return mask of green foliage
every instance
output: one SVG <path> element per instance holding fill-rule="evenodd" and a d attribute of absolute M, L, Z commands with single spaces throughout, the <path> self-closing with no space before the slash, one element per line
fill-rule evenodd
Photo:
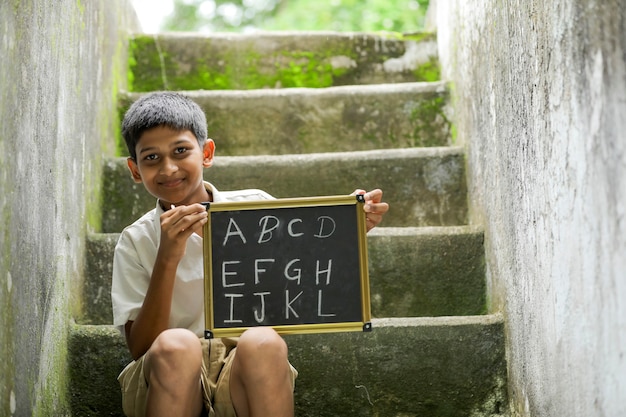
<path fill-rule="evenodd" d="M 250 0 L 174 0 L 174 11 L 164 22 L 162 30 L 169 31 L 231 31 L 240 32 L 253 29 L 270 30 L 321 30 L 367 32 L 385 31 L 402 32 L 413 32 L 421 30 L 429 0 Z"/>
<path fill-rule="evenodd" d="M 379 31 L 410 32 L 419 30 L 422 26 L 426 7 L 422 7 L 418 1 L 412 0 L 319 0 L 315 1 L 301 0 L 287 1 L 281 12 L 267 20 L 267 29 L 287 30 L 291 29 L 306 30 L 321 30 L 371 32 Z"/>

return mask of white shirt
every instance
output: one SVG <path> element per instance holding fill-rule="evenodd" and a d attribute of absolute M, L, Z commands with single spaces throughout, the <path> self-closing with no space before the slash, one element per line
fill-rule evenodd
<path fill-rule="evenodd" d="M 148 289 L 160 241 L 160 217 L 164 212 L 157 200 L 156 208 L 147 213 L 122 231 L 115 249 L 113 265 L 111 294 L 114 323 L 123 335 L 125 323 L 136 319 Z M 203 338 L 205 328 L 204 299 L 203 239 L 194 233 L 188 239 L 185 254 L 178 265 L 174 287 L 169 324 L 169 328 L 187 328 Z M 212 194 L 214 202 L 225 201 L 241 201 L 273 199 L 272 196 L 261 190 L 254 189 L 220 192 L 211 183 L 205 182 L 206 189 Z"/>

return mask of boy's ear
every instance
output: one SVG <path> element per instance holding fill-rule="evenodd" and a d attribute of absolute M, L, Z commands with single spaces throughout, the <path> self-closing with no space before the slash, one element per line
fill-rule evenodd
<path fill-rule="evenodd" d="M 213 140 L 209 138 L 208 138 L 205 143 L 203 149 L 203 164 L 202 164 L 204 168 L 208 168 L 212 166 L 215 152 L 215 144 Z"/>
<path fill-rule="evenodd" d="M 134 159 L 129 157 L 128 159 L 127 157 L 127 164 L 130 172 L 133 179 L 136 183 L 142 183 L 142 179 L 140 174 L 138 168 L 137 164 Z"/>

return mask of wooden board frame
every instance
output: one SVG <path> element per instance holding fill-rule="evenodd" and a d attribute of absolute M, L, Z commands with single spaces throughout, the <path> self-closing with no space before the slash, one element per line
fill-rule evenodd
<path fill-rule="evenodd" d="M 221 326 L 216 328 L 215 320 L 216 316 L 213 309 L 214 291 L 212 228 L 212 214 L 219 212 L 276 209 L 291 209 L 305 207 L 320 207 L 353 205 L 356 222 L 356 239 L 358 246 L 358 277 L 360 288 L 360 320 L 325 323 L 279 324 L 270 324 L 280 335 L 295 334 L 340 332 L 353 331 L 371 331 L 371 307 L 368 268 L 366 226 L 365 213 L 363 209 L 364 199 L 363 195 L 341 195 L 339 196 L 327 196 L 251 201 L 206 203 L 208 214 L 208 220 L 204 227 L 203 251 L 204 255 L 204 270 L 205 338 L 238 336 L 252 326 L 234 327 Z"/>

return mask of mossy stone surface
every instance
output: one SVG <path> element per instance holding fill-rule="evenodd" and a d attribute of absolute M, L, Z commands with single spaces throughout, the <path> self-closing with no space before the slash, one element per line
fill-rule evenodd
<path fill-rule="evenodd" d="M 130 363 L 132 359 L 129 354 L 124 340 L 119 331 L 110 326 L 72 326 L 70 334 L 68 349 L 69 365 L 69 376 L 72 382 L 70 389 L 70 405 L 72 417 L 107 416 L 123 416 L 121 404 L 121 393 L 117 377 L 126 364 Z"/>
<path fill-rule="evenodd" d="M 117 234 L 92 233 L 87 236 L 86 243 L 86 278 L 83 286 L 82 297 L 84 300 L 83 307 L 80 316 L 76 317 L 76 321 L 82 324 L 107 324 L 112 323 L 111 288 L 112 268 L 114 249 L 118 238 Z"/>
<path fill-rule="evenodd" d="M 303 417 L 365 416 L 380 417 L 393 416 L 428 417 L 503 417 L 507 406 L 506 379 L 506 365 L 504 355 L 502 322 L 490 316 L 477 318 L 458 318 L 388 319 L 373 322 L 372 333 L 352 333 L 296 335 L 286 337 L 292 363 L 301 373 L 296 382 L 296 415 Z"/>
<path fill-rule="evenodd" d="M 240 91 L 210 91 L 185 93 L 200 105 L 207 117 L 209 136 L 214 139 L 219 156 L 273 154 L 301 154 L 319 152 L 339 152 L 378 149 L 445 146 L 450 145 L 451 124 L 448 117 L 449 110 L 446 83 L 414 83 L 361 86 L 345 86 L 322 89 L 292 89 Z M 125 95 L 121 104 L 123 111 L 143 94 L 136 93 Z M 125 148 L 122 155 L 129 154 Z"/>
<path fill-rule="evenodd" d="M 486 313 L 486 288 L 483 231 L 470 227 L 446 227 L 396 228 L 382 227 L 372 230 L 368 235 L 368 251 L 372 315 L 376 317 L 421 317 L 478 315 Z"/>
<path fill-rule="evenodd" d="M 249 35 L 233 34 L 226 35 L 218 34 L 207 36 L 181 34 L 137 35 L 132 39 L 131 67 L 132 91 L 243 89 L 302 87 L 322 88 L 337 85 L 422 81 L 416 69 L 436 58 L 436 43 L 431 35 L 427 34 L 417 40 L 411 40 L 374 34 L 356 33 L 346 34 L 331 32 L 299 33 L 297 37 L 287 31 Z M 402 68 L 389 71 L 385 69 L 386 61 L 399 59 L 405 61 Z M 418 52 L 418 56 L 406 56 L 407 48 L 406 42 L 419 45 L 423 52 Z"/>
<path fill-rule="evenodd" d="M 498 417 L 505 415 L 507 396 L 505 384 L 506 376 L 503 321 L 498 315 L 477 317 L 395 319 L 373 320 L 373 332 L 334 333 L 285 336 L 291 362 L 299 371 L 295 389 L 295 415 L 303 417 L 367 416 Z M 109 326 L 75 326 L 70 341 L 72 389 L 72 408 L 74 416 L 122 416 L 119 386 L 116 377 L 130 359 L 122 337 L 118 331 Z"/>

